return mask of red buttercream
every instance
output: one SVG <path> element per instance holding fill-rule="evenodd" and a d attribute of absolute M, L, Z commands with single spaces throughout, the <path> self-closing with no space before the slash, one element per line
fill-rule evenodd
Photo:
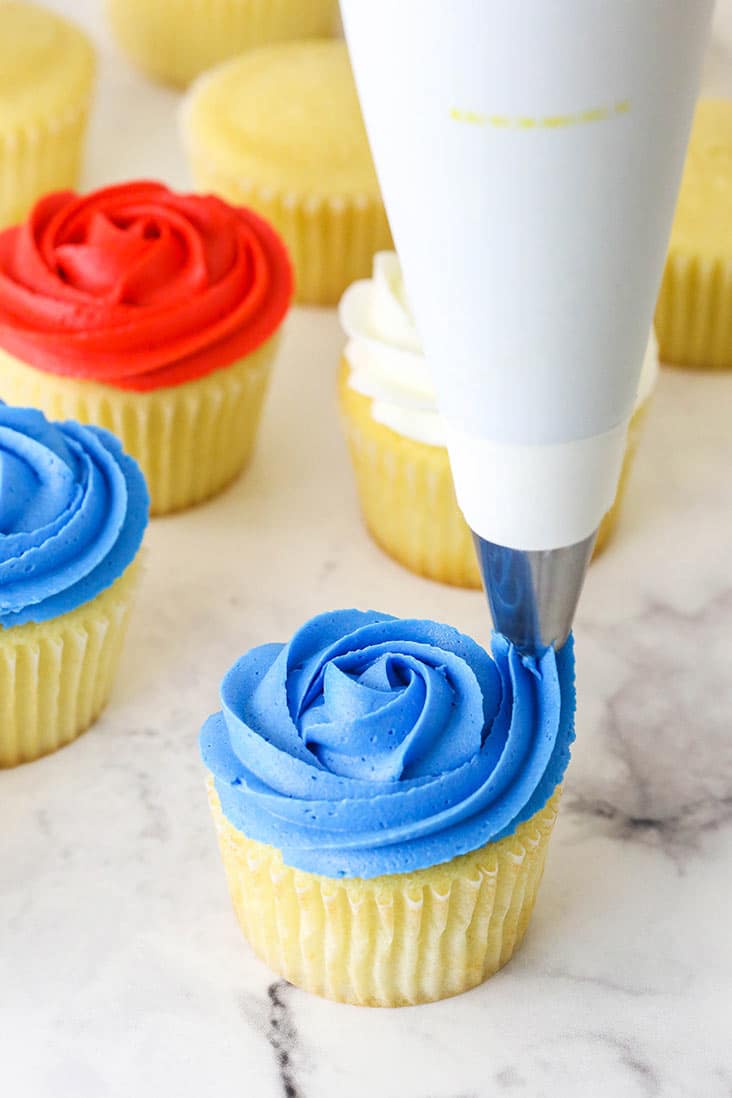
<path fill-rule="evenodd" d="M 278 328 L 289 306 L 293 290 L 292 268 L 284 245 L 270 225 L 248 209 L 233 207 L 212 196 L 180 195 L 155 182 L 135 182 L 105 188 L 82 197 L 66 191 L 50 195 L 38 201 L 26 223 L 0 232 L 0 347 L 32 366 L 57 375 L 101 382 L 123 389 L 145 391 L 193 380 L 249 354 Z"/>

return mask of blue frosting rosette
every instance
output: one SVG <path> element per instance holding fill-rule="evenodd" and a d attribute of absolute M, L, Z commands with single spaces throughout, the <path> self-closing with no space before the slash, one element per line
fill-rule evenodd
<path fill-rule="evenodd" d="M 0 402 L 0 628 L 47 621 L 90 601 L 118 579 L 137 554 L 148 519 L 148 495 L 144 478 L 135 461 L 123 452 L 120 442 L 109 431 L 73 422 L 51 423 L 37 410 L 7 406 Z"/>
<path fill-rule="evenodd" d="M 330 877 L 369 877 L 425 869 L 514 833 L 518 825 L 543 808 L 564 775 L 574 734 L 574 663 L 572 639 L 557 653 L 550 649 L 539 658 L 524 656 L 499 634 L 493 634 L 493 658 L 470 638 L 447 626 L 424 620 L 403 620 L 372 611 L 342 610 L 312 618 L 288 643 L 259 646 L 240 659 L 225 676 L 221 690 L 222 710 L 208 719 L 201 733 L 202 758 L 213 776 L 223 812 L 233 826 L 250 838 L 280 848 L 286 865 Z"/>

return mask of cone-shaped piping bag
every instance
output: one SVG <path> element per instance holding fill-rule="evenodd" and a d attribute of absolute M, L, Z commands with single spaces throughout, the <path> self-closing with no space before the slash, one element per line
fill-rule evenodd
<path fill-rule="evenodd" d="M 443 414 L 459 504 L 478 539 L 515 550 L 541 552 L 588 542 L 613 500 L 661 275 L 714 0 L 341 0 L 343 20 L 367 129 L 410 299 Z"/>

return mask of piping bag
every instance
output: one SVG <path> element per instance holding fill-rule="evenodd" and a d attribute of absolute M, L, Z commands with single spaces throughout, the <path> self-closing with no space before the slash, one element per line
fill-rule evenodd
<path fill-rule="evenodd" d="M 613 502 L 665 257 L 714 0 L 341 0 L 341 12 L 362 110 L 408 292 L 445 425 L 457 499 L 474 536 L 495 627 L 528 654 L 563 645 L 570 631 L 599 522 Z"/>

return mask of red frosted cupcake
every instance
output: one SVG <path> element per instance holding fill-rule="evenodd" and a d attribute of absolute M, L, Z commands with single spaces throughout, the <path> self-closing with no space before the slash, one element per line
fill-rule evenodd
<path fill-rule="evenodd" d="M 83 197 L 67 191 L 47 196 L 36 205 L 26 223 L 0 233 L 0 395 L 8 402 L 39 407 L 54 419 L 72 418 L 112 430 L 140 463 L 149 484 L 152 512 L 159 514 L 189 506 L 217 493 L 241 471 L 252 452 L 279 331 L 293 295 L 292 271 L 286 249 L 270 225 L 248 209 L 235 208 L 212 196 L 178 195 L 159 183 L 135 182 L 101 189 Z"/>

